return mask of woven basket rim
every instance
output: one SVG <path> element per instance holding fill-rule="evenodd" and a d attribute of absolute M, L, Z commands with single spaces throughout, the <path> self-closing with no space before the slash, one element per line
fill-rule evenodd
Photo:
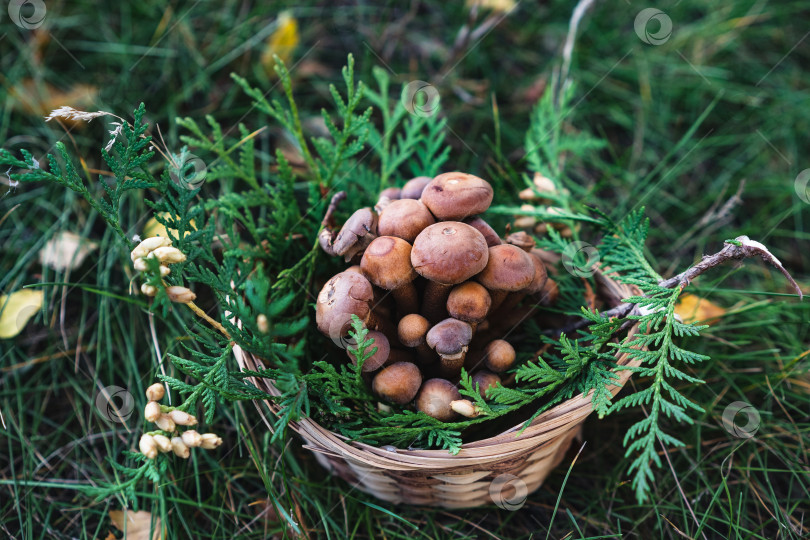
<path fill-rule="evenodd" d="M 417 471 L 432 470 L 438 473 L 468 471 L 486 464 L 502 463 L 512 457 L 518 459 L 529 451 L 545 444 L 549 439 L 565 432 L 585 419 L 593 411 L 590 396 L 592 391 L 585 395 L 581 393 L 558 404 L 538 416 L 518 435 L 525 422 L 520 423 L 493 436 L 463 443 L 459 452 L 455 455 L 444 449 L 397 449 L 393 451 L 346 438 L 325 428 L 309 417 L 290 422 L 289 426 L 304 439 L 306 448 L 314 452 L 350 460 L 358 466 L 397 471 Z M 598 285 L 607 289 L 607 295 L 615 306 L 623 299 L 640 293 L 637 288 L 620 283 L 598 270 L 595 275 Z M 261 359 L 235 345 L 233 351 L 238 364 L 244 369 L 256 370 L 264 365 Z M 255 405 L 268 429 L 273 429 L 272 424 L 265 416 L 260 403 L 264 405 L 271 414 L 277 414 L 279 407 L 269 400 L 255 400 Z M 609 387 L 613 395 L 617 394 L 632 375 L 630 370 L 613 370 L 618 376 L 617 382 Z M 251 382 L 271 395 L 276 396 L 281 395 L 269 379 L 250 377 Z M 630 359 L 630 355 L 615 353 L 617 366 L 639 366 L 640 360 Z M 628 338 L 638 331 L 637 323 L 628 330 Z"/>

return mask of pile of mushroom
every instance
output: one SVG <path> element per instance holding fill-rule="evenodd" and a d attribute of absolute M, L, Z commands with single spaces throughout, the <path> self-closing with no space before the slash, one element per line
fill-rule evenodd
<path fill-rule="evenodd" d="M 493 199 L 492 185 L 475 175 L 452 171 L 432 178 L 416 177 L 400 188 L 385 189 L 374 208 L 359 208 L 336 233 L 327 225 L 320 237 L 321 247 L 330 255 L 340 256 L 353 265 L 330 279 L 319 293 L 316 304 L 317 329 L 337 343 L 347 344 L 353 314 L 365 324 L 377 350 L 361 367 L 375 394 L 382 400 L 402 405 L 413 403 L 416 409 L 443 421 L 451 421 L 459 415 L 475 416 L 478 410 L 468 401 L 462 400 L 457 388 L 462 368 L 468 371 L 485 399 L 487 389 L 502 383 L 502 377 L 515 363 L 515 349 L 504 338 L 539 305 L 548 305 L 556 299 L 557 285 L 548 278 L 541 251 L 535 249 L 534 239 L 523 231 L 501 238 L 479 215 L 487 211 Z M 347 349 L 351 361 L 355 360 L 351 345 Z"/>

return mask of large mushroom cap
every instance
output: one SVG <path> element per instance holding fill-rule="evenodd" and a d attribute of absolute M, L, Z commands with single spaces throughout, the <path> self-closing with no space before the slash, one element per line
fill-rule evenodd
<path fill-rule="evenodd" d="M 356 210 L 345 223 L 339 232 L 333 243 L 334 252 L 338 255 L 344 255 L 353 247 L 357 244 L 359 240 L 371 232 L 373 234 L 376 229 L 377 217 L 371 209 L 367 207 Z"/>
<path fill-rule="evenodd" d="M 472 323 L 477 323 L 482 321 L 487 315 L 491 306 L 491 298 L 489 293 L 485 287 L 478 283 L 473 281 L 469 281 L 456 286 L 449 294 L 447 302 L 447 308 L 448 312 L 453 318 Z"/>
<path fill-rule="evenodd" d="M 449 318 L 440 322 L 428 331 L 426 338 L 427 344 L 439 354 L 443 356 L 455 356 L 465 352 L 472 337 L 472 328 L 468 323 L 453 318 Z"/>
<path fill-rule="evenodd" d="M 516 291 L 526 288 L 533 280 L 535 273 L 535 266 L 530 255 L 515 245 L 507 244 L 490 247 L 488 261 L 486 266 L 477 277 L 478 281 L 490 290 L 507 291 Z"/>
<path fill-rule="evenodd" d="M 411 253 L 411 262 L 416 272 L 427 279 L 441 284 L 452 285 L 465 281 L 485 268 L 489 254 L 486 241 L 481 233 L 471 226 L 459 222 L 447 221 L 428 226 L 415 239 Z"/>
<path fill-rule="evenodd" d="M 372 382 L 372 389 L 375 394 L 382 399 L 403 405 L 414 399 L 422 383 L 422 377 L 418 367 L 411 363 L 407 362 L 397 362 L 385 368 L 376 375 Z"/>
<path fill-rule="evenodd" d="M 409 242 L 413 242 L 420 232 L 430 225 L 435 224 L 435 219 L 426 206 L 417 200 L 411 199 L 394 200 L 384 208 L 378 219 L 378 235 L 383 236 L 393 236 L 401 238 Z"/>
<path fill-rule="evenodd" d="M 432 178 L 425 176 L 420 176 L 412 179 L 405 183 L 400 194 L 402 199 L 419 199 L 421 196 L 426 185 L 431 182 Z"/>
<path fill-rule="evenodd" d="M 458 390 L 450 381 L 439 378 L 433 378 L 424 382 L 416 398 L 416 405 L 417 409 L 432 417 L 445 422 L 451 421 L 456 417 L 456 413 L 451 408 L 450 403 L 455 400 L 462 399 Z"/>
<path fill-rule="evenodd" d="M 361 267 L 365 276 L 375 285 L 387 290 L 396 289 L 412 281 L 417 276 L 411 264 L 411 245 L 403 239 L 390 236 L 380 236 L 373 240 L 366 249 L 361 260 Z"/>
<path fill-rule="evenodd" d="M 461 220 L 470 216 L 485 212 L 489 207 L 493 199 L 493 190 L 490 184 L 477 176 L 460 172 L 451 172 L 437 175 L 424 189 L 421 200 L 436 217 L 441 220 Z"/>
<path fill-rule="evenodd" d="M 319 330 L 328 337 L 337 338 L 345 335 L 351 324 L 351 314 L 357 315 L 363 321 L 367 320 L 370 312 L 370 303 L 373 298 L 373 289 L 371 283 L 361 274 L 354 272 L 342 272 L 331 278 L 324 286 L 317 297 L 316 306 L 316 322 Z"/>

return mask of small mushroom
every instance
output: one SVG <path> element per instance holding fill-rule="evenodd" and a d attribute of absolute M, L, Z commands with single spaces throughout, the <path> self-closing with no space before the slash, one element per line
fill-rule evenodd
<path fill-rule="evenodd" d="M 400 199 L 402 190 L 396 187 L 390 187 L 381 191 L 377 202 L 374 207 L 375 212 L 379 214 L 392 202 Z"/>
<path fill-rule="evenodd" d="M 361 260 L 361 268 L 365 276 L 375 285 L 392 292 L 400 316 L 418 311 L 417 292 L 412 282 L 416 278 L 416 273 L 411 265 L 411 245 L 406 241 L 400 238 L 389 236 L 380 236 L 371 242 L 367 248 Z"/>
<path fill-rule="evenodd" d="M 500 373 L 509 369 L 514 363 L 516 356 L 515 351 L 511 344 L 504 340 L 498 339 L 489 343 L 485 349 L 484 363 L 488 369 L 496 373 Z"/>
<path fill-rule="evenodd" d="M 458 374 L 463 366 L 465 357 L 472 335 L 472 328 L 468 323 L 453 318 L 449 318 L 442 321 L 429 330 L 426 336 L 426 341 L 429 347 L 439 354 L 441 366 L 441 371 L 448 376 L 454 376 Z"/>
<path fill-rule="evenodd" d="M 418 314 L 414 313 L 403 316 L 399 323 L 397 331 L 399 340 L 404 346 L 414 348 L 422 361 L 426 363 L 432 362 L 435 358 L 433 353 L 426 343 L 426 335 L 429 329 L 429 323 L 426 318 Z"/>
<path fill-rule="evenodd" d="M 421 197 L 422 201 L 438 220 L 461 220 L 471 216 L 485 212 L 489 207 L 493 198 L 493 190 L 490 184 L 477 176 L 460 172 L 449 172 L 437 176 L 425 187 Z"/>
<path fill-rule="evenodd" d="M 432 417 L 444 422 L 448 422 L 456 418 L 456 413 L 452 410 L 450 402 L 461 399 L 461 395 L 455 386 L 450 381 L 439 378 L 433 378 L 424 382 L 416 397 L 416 409 Z"/>
<path fill-rule="evenodd" d="M 357 254 L 363 251 L 376 236 L 377 220 L 377 216 L 370 208 L 366 207 L 358 210 L 346 221 L 338 234 L 332 243 L 332 247 L 336 255 L 343 256 L 345 261 L 349 261 Z"/>
<path fill-rule="evenodd" d="M 536 242 L 533 237 L 524 231 L 519 231 L 506 236 L 506 243 L 517 246 L 526 252 L 531 252 L 535 246 Z"/>
<path fill-rule="evenodd" d="M 316 306 L 316 323 L 319 330 L 328 337 L 335 339 L 345 337 L 351 327 L 351 315 L 355 315 L 369 327 L 375 327 L 375 321 L 371 311 L 370 303 L 374 296 L 372 285 L 363 275 L 355 272 L 342 272 L 331 278 L 324 286 L 317 297 Z"/>
<path fill-rule="evenodd" d="M 491 292 L 492 302 L 492 311 L 496 310 L 504 300 L 509 292 L 518 291 L 528 286 L 534 278 L 535 272 L 535 267 L 531 257 L 524 251 L 514 245 L 504 244 L 497 246 L 490 247 L 488 261 L 486 266 L 477 277 L 478 281 L 482 284 Z"/>
<path fill-rule="evenodd" d="M 501 239 L 493 228 L 479 216 L 474 216 L 476 217 L 465 219 L 463 222 L 471 226 L 480 232 L 484 237 L 489 247 L 502 244 Z"/>
<path fill-rule="evenodd" d="M 547 307 L 553 305 L 557 300 L 559 296 L 559 289 L 557 283 L 552 278 L 548 278 L 542 290 L 535 295 L 540 305 Z"/>
<path fill-rule="evenodd" d="M 490 388 L 496 386 L 502 382 L 500 377 L 498 375 L 487 370 L 481 370 L 474 374 L 471 379 L 472 379 L 473 387 L 477 387 L 482 398 L 486 399 L 486 391 Z"/>
<path fill-rule="evenodd" d="M 405 183 L 401 191 L 401 199 L 419 199 L 421 196 L 425 187 L 433 179 L 426 176 L 420 176 L 411 179 Z"/>
<path fill-rule="evenodd" d="M 362 368 L 362 373 L 367 373 L 374 372 L 385 364 L 389 357 L 391 350 L 389 341 L 383 333 L 378 331 L 369 331 L 365 339 L 373 339 L 373 344 L 365 350 L 368 352 L 376 347 L 377 351 L 364 362 Z M 357 346 L 349 346 L 346 350 L 348 356 L 354 365 L 356 362 L 356 358 L 354 354 L 357 350 Z"/>
<path fill-rule="evenodd" d="M 483 321 L 487 316 L 489 312 L 491 304 L 491 298 L 489 293 L 483 285 L 473 281 L 468 281 L 454 287 L 449 294 L 447 302 L 447 310 L 451 317 L 469 323 L 474 331 L 479 323 Z"/>
<path fill-rule="evenodd" d="M 422 385 L 422 378 L 421 373 L 416 365 L 406 362 L 397 362 L 381 370 L 374 378 L 372 382 L 372 391 L 381 399 L 402 405 L 406 404 L 413 400 Z"/>
<path fill-rule="evenodd" d="M 403 199 L 394 201 L 387 205 L 380 214 L 378 220 L 378 235 L 383 236 L 395 236 L 412 243 L 422 230 L 435 223 L 435 219 L 426 206 L 416 199 Z"/>
<path fill-rule="evenodd" d="M 514 310 L 527 295 L 535 295 L 543 290 L 548 279 L 546 268 L 540 258 L 532 254 L 529 254 L 535 268 L 534 276 L 530 284 L 522 290 L 510 293 L 502 303 L 497 312 L 493 314 L 494 319 L 498 319 L 500 314 L 505 314 Z"/>
<path fill-rule="evenodd" d="M 465 281 L 480 272 L 486 267 L 489 254 L 486 241 L 481 233 L 469 225 L 459 222 L 448 221 L 434 224 L 427 227 L 415 239 L 411 253 L 411 262 L 416 272 L 429 281 L 425 288 L 421 313 L 433 324 L 443 317 L 446 306 L 446 301 L 452 286 Z"/>

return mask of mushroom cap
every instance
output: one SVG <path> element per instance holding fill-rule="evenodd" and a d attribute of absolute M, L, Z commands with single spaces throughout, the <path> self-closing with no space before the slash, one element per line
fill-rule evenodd
<path fill-rule="evenodd" d="M 432 179 L 431 177 L 423 176 L 419 176 L 407 181 L 402 188 L 400 198 L 405 199 L 419 199 L 423 192 L 424 188 Z"/>
<path fill-rule="evenodd" d="M 540 297 L 539 303 L 544 306 L 549 306 L 555 303 L 559 296 L 559 287 L 554 279 L 548 278 L 545 283 L 543 289 L 536 295 Z"/>
<path fill-rule="evenodd" d="M 467 347 L 472 337 L 472 327 L 466 322 L 452 318 L 448 318 L 436 324 L 426 335 L 426 343 L 439 354 L 443 356 L 454 356 L 466 352 Z"/>
<path fill-rule="evenodd" d="M 424 382 L 416 397 L 416 405 L 417 409 L 432 417 L 445 422 L 451 421 L 456 417 L 456 413 L 451 408 L 450 403 L 455 400 L 461 399 L 461 396 L 456 386 L 446 379 L 434 378 Z"/>
<path fill-rule="evenodd" d="M 480 232 L 484 237 L 487 243 L 488 247 L 499 245 L 503 243 L 495 230 L 484 220 L 478 216 L 464 220 L 464 223 L 468 224 Z"/>
<path fill-rule="evenodd" d="M 490 247 L 488 261 L 486 266 L 477 277 L 478 281 L 490 290 L 495 291 L 516 291 L 524 289 L 532 282 L 535 272 L 535 266 L 530 255 L 516 246 L 508 244 L 504 244 Z"/>
<path fill-rule="evenodd" d="M 391 350 L 389 341 L 385 335 L 378 331 L 370 330 L 366 336 L 366 339 L 373 339 L 374 343 L 366 350 L 369 351 L 376 347 L 377 351 L 372 356 L 365 360 L 362 368 L 362 372 L 366 373 L 375 371 L 385 364 L 390 354 Z M 357 350 L 357 346 L 353 346 L 347 347 L 346 351 L 353 364 L 356 364 L 356 358 L 352 352 Z"/>
<path fill-rule="evenodd" d="M 377 217 L 371 209 L 367 207 L 355 211 L 344 224 L 333 242 L 334 252 L 338 255 L 345 255 L 358 241 L 361 238 L 370 232 L 375 233 L 377 222 Z"/>
<path fill-rule="evenodd" d="M 548 279 L 547 271 L 543 262 L 537 255 L 529 254 L 535 268 L 535 271 L 533 279 L 526 289 L 526 294 L 535 294 L 543 290 Z"/>
<path fill-rule="evenodd" d="M 415 238 L 411 255 L 411 262 L 416 272 L 427 279 L 441 284 L 452 285 L 463 282 L 483 270 L 487 264 L 489 254 L 486 242 L 482 234 L 470 225 L 458 222 L 449 221 L 434 224 L 427 227 Z"/>
<path fill-rule="evenodd" d="M 535 247 L 536 243 L 535 239 L 530 235 L 524 231 L 518 231 L 507 236 L 505 240 L 507 244 L 515 245 L 525 251 L 529 252 Z"/>
<path fill-rule="evenodd" d="M 411 265 L 411 245 L 403 239 L 391 236 L 379 236 L 370 243 L 363 254 L 360 265 L 365 276 L 375 285 L 387 290 L 394 290 L 412 281 L 416 277 L 416 273 Z"/>
<path fill-rule="evenodd" d="M 380 192 L 379 198 L 386 197 L 392 200 L 397 200 L 401 198 L 402 190 L 397 187 L 390 187 L 385 189 Z"/>
<path fill-rule="evenodd" d="M 435 219 L 426 206 L 416 199 L 401 199 L 393 201 L 384 208 L 378 219 L 378 234 L 382 236 L 393 236 L 401 238 L 409 242 L 413 242 L 420 232 L 430 225 L 435 224 Z"/>
<path fill-rule="evenodd" d="M 381 370 L 374 378 L 372 382 L 372 391 L 381 399 L 403 405 L 413 400 L 419 390 L 422 383 L 422 378 L 421 373 L 416 365 L 408 362 L 397 362 Z"/>
<path fill-rule="evenodd" d="M 511 344 L 504 340 L 498 339 L 491 342 L 485 347 L 485 364 L 489 370 L 498 373 L 505 371 L 513 365 L 516 356 L 515 351 Z"/>
<path fill-rule="evenodd" d="M 486 398 L 486 390 L 497 385 L 497 384 L 501 383 L 501 379 L 498 375 L 487 370 L 480 370 L 471 377 L 474 388 L 477 383 L 479 391 L 482 398 Z"/>
<path fill-rule="evenodd" d="M 398 325 L 398 337 L 401 343 L 408 347 L 416 347 L 424 343 L 426 335 L 429 329 L 429 321 L 424 317 L 416 313 L 403 316 Z"/>
<path fill-rule="evenodd" d="M 363 322 L 368 319 L 370 312 L 370 303 L 374 296 L 372 284 L 361 274 L 354 272 L 342 272 L 332 277 L 324 286 L 317 297 L 316 306 L 316 323 L 320 331 L 328 337 L 335 338 L 345 336 L 351 325 L 351 314 L 357 315 Z"/>
<path fill-rule="evenodd" d="M 438 175 L 425 187 L 422 193 L 421 200 L 436 217 L 441 220 L 460 220 L 473 215 L 485 212 L 489 207 L 493 199 L 493 190 L 490 184 L 477 176 L 460 172 L 450 172 Z"/>
<path fill-rule="evenodd" d="M 473 281 L 468 281 L 454 287 L 449 294 L 447 302 L 447 308 L 448 312 L 453 318 L 472 323 L 477 323 L 485 319 L 491 306 L 491 298 L 489 293 L 485 287 L 478 283 Z"/>

